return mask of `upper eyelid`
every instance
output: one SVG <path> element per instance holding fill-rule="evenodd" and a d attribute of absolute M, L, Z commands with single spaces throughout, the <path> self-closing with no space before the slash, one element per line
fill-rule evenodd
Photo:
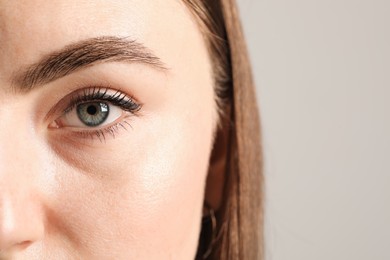
<path fill-rule="evenodd" d="M 76 102 L 82 102 L 83 100 L 80 100 L 80 96 L 84 94 L 80 94 L 84 92 L 94 90 L 98 92 L 104 90 L 105 93 L 120 93 L 124 95 L 130 99 L 140 107 L 139 110 L 144 105 L 140 102 L 134 97 L 125 92 L 120 89 L 116 89 L 111 87 L 112 86 L 108 86 L 92 85 L 94 86 L 90 86 L 77 89 L 66 95 L 55 105 L 49 111 L 45 117 L 44 121 L 48 121 L 51 118 L 56 114 L 60 113 L 62 114 L 66 112 L 66 111 L 72 104 L 75 105 L 78 103 Z M 84 100 L 84 103 L 85 102 L 97 100 L 99 99 L 90 99 L 88 100 Z"/>
<path fill-rule="evenodd" d="M 101 88 L 93 87 L 92 89 L 92 93 L 85 92 L 91 90 L 91 88 L 83 88 L 84 92 L 82 95 L 78 95 L 78 91 L 70 98 L 70 102 L 68 106 L 74 106 L 81 103 L 86 102 L 97 101 L 101 100 L 102 101 L 114 99 L 120 100 L 124 100 L 126 98 L 130 99 L 133 102 L 137 104 L 141 104 L 139 102 L 135 101 L 135 99 L 119 90 L 112 90 L 115 93 L 111 94 L 107 94 L 107 92 L 111 89 L 105 88 Z"/>

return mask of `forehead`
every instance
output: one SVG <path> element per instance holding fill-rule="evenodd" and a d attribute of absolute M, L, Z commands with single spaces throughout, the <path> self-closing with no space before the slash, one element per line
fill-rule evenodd
<path fill-rule="evenodd" d="M 174 66 L 175 59 L 197 42 L 202 38 L 194 21 L 182 1 L 174 0 L 125 0 L 121 1 L 97 0 L 57 0 L 53 1 L 43 0 L 0 0 L 0 77 L 3 78 L 21 66 L 33 63 L 43 55 L 62 48 L 66 45 L 85 39 L 100 36 L 111 36 L 128 37 L 143 43 L 152 50 L 166 63 L 170 66 Z"/>

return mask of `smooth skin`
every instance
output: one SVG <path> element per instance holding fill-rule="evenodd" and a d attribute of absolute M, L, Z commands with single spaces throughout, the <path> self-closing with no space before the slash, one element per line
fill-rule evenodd
<path fill-rule="evenodd" d="M 204 200 L 204 192 L 217 117 L 210 62 L 204 40 L 195 20 L 182 2 L 177 0 L 125 0 L 121 1 L 97 0 L 0 0 L 0 259 L 194 259 L 197 247 Z M 166 65 L 166 69 L 142 63 L 119 61 L 101 61 L 74 71 L 26 91 L 18 91 L 24 87 L 15 85 L 15 76 L 51 53 L 61 51 L 65 46 L 96 37 L 125 37 L 143 44 Z M 128 117 L 116 119 L 115 124 L 126 120 L 126 127 L 118 127 L 113 135 L 106 133 L 104 140 L 93 135 L 93 130 L 87 127 L 70 127 L 62 120 L 68 94 L 93 86 L 103 86 L 113 91 L 119 90 L 143 105 L 138 114 L 123 113 Z"/>

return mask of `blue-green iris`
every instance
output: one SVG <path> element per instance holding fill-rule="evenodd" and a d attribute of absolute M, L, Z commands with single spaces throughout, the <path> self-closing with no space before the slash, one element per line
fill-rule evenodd
<path fill-rule="evenodd" d="M 98 126 L 105 122 L 109 114 L 109 107 L 106 103 L 98 102 L 91 102 L 89 103 L 85 103 L 77 105 L 77 113 L 78 117 L 81 121 L 83 123 L 87 126 L 93 127 Z"/>

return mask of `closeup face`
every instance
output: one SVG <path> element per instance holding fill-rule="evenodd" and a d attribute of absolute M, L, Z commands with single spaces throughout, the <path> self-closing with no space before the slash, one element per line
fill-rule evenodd
<path fill-rule="evenodd" d="M 0 251 L 0 259 L 193 259 L 197 248 L 205 187 L 216 117 L 211 67 L 205 43 L 195 20 L 182 2 L 177 0 L 126 0 L 120 1 L 98 0 L 0 0 Z"/>

